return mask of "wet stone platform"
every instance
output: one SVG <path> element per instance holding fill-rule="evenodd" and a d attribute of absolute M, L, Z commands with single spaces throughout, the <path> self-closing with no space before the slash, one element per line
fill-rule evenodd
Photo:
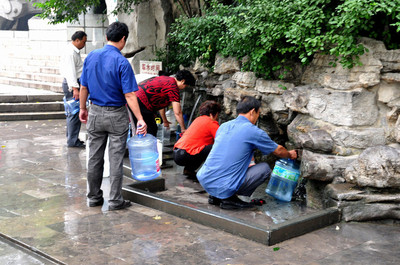
<path fill-rule="evenodd" d="M 134 181 L 123 188 L 125 197 L 137 203 L 150 207 L 215 228 L 265 244 L 272 245 L 296 236 L 330 225 L 339 221 L 339 211 L 335 208 L 321 210 L 307 207 L 305 201 L 294 200 L 290 202 L 283 202 L 275 199 L 265 193 L 267 182 L 256 189 L 251 198 L 240 196 L 241 200 L 250 201 L 254 199 L 264 199 L 266 203 L 261 206 L 256 206 L 252 209 L 230 210 L 225 210 L 208 203 L 208 194 L 198 182 L 194 182 L 182 174 L 183 167 L 178 166 L 173 162 L 171 154 L 171 145 L 164 149 L 163 155 L 162 176 L 152 181 Z M 130 176 L 130 164 L 127 157 L 124 162 L 125 170 L 125 175 Z"/>

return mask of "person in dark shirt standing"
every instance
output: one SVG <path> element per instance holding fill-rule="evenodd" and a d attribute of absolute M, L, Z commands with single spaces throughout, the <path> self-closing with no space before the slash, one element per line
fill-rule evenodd
<path fill-rule="evenodd" d="M 87 195 L 90 207 L 101 206 L 104 201 L 101 187 L 103 176 L 104 156 L 107 140 L 109 138 L 110 177 L 109 210 L 119 210 L 131 206 L 131 202 L 123 199 L 121 192 L 123 176 L 123 158 L 125 153 L 129 124 L 128 110 L 125 106 L 126 102 L 137 118 L 138 133 L 146 134 L 147 126 L 141 114 L 135 92 L 137 88 L 136 80 L 131 66 L 128 61 L 120 52 L 124 47 L 129 33 L 127 25 L 119 22 L 114 22 L 107 28 L 106 35 L 108 43 L 101 49 L 92 51 L 87 57 L 84 63 L 81 79 L 80 100 L 80 120 L 87 125 L 89 148 L 89 158 L 87 174 L 88 188 Z M 89 94 L 92 102 L 89 113 L 85 106 Z"/>
<path fill-rule="evenodd" d="M 165 114 L 165 109 L 171 102 L 176 119 L 180 126 L 183 133 L 186 129 L 180 103 L 180 96 L 179 92 L 189 86 L 195 85 L 195 78 L 188 70 L 181 70 L 176 73 L 175 77 L 163 76 L 154 77 L 139 84 L 139 90 L 135 92 L 138 99 L 141 112 L 148 127 L 146 131 L 156 137 L 157 132 L 157 126 L 155 119 L 157 111 L 159 111 L 165 127 L 169 127 L 169 123 Z M 136 123 L 136 119 L 134 116 L 134 120 Z"/>

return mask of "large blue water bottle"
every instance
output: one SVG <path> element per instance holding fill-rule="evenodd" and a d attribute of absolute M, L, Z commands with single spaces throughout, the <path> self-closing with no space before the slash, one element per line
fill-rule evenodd
<path fill-rule="evenodd" d="M 80 108 L 80 104 L 79 100 L 76 100 L 73 98 L 67 101 L 65 95 L 63 98 L 64 103 L 65 113 L 66 115 L 70 114 L 73 115 L 79 112 Z"/>
<path fill-rule="evenodd" d="M 292 195 L 295 188 L 296 188 L 298 179 L 300 175 L 299 163 L 294 160 L 290 159 L 280 159 L 276 162 L 270 179 L 268 185 L 266 189 L 266 193 L 270 195 L 279 200 L 287 202 L 291 201 Z"/>
<path fill-rule="evenodd" d="M 157 140 L 153 135 L 149 134 L 144 135 L 142 134 L 137 134 L 128 141 L 129 158 L 131 164 L 132 172 L 131 174 L 133 178 L 137 180 L 144 181 L 150 180 L 160 176 L 161 172 L 159 160 L 159 155 L 157 149 Z"/>

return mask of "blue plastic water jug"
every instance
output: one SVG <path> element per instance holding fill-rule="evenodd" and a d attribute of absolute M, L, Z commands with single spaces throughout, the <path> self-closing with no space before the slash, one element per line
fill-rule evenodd
<path fill-rule="evenodd" d="M 299 164 L 295 160 L 289 159 L 280 159 L 276 162 L 270 179 L 268 185 L 266 189 L 266 193 L 270 195 L 279 200 L 287 202 L 291 201 L 292 195 L 295 188 L 296 188 L 298 179 L 300 175 Z"/>
<path fill-rule="evenodd" d="M 73 98 L 69 100 L 66 100 L 65 95 L 63 98 L 64 103 L 65 113 L 66 115 L 71 114 L 73 115 L 79 112 L 80 108 L 80 104 L 79 100 L 76 100 Z"/>
<path fill-rule="evenodd" d="M 160 176 L 161 172 L 159 160 L 159 155 L 157 149 L 157 141 L 155 137 L 151 134 L 147 134 L 144 136 L 141 134 L 137 134 L 128 141 L 129 158 L 131 164 L 132 172 L 131 174 L 133 178 L 137 180 L 144 181 L 150 180 Z"/>

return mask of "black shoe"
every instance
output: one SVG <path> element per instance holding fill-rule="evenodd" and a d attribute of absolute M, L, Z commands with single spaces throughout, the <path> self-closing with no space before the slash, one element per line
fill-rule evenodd
<path fill-rule="evenodd" d="M 183 174 L 187 176 L 187 179 L 189 179 L 195 182 L 199 182 L 197 178 L 196 173 L 195 171 L 191 171 L 186 169 L 184 169 Z"/>
<path fill-rule="evenodd" d="M 124 200 L 123 203 L 117 206 L 109 206 L 109 211 L 119 210 L 127 208 L 131 206 L 133 204 L 128 200 Z"/>
<path fill-rule="evenodd" d="M 85 144 L 81 143 L 73 146 L 69 146 L 67 147 L 78 148 L 86 148 Z"/>
<path fill-rule="evenodd" d="M 96 202 L 89 202 L 89 207 L 93 207 L 102 206 L 104 202 L 104 200 L 102 197 L 101 200 Z"/>
<path fill-rule="evenodd" d="M 221 202 L 221 199 L 217 198 L 213 196 L 209 195 L 208 202 L 208 203 L 212 205 L 216 205 L 219 206 Z"/>
<path fill-rule="evenodd" d="M 246 209 L 255 207 L 253 203 L 251 203 L 245 202 L 241 200 L 235 195 L 232 196 L 226 199 L 222 199 L 220 204 L 220 208 L 225 209 Z"/>
<path fill-rule="evenodd" d="M 196 175 L 188 175 L 187 178 L 188 179 L 193 181 L 194 182 L 200 183 L 199 182 Z"/>

